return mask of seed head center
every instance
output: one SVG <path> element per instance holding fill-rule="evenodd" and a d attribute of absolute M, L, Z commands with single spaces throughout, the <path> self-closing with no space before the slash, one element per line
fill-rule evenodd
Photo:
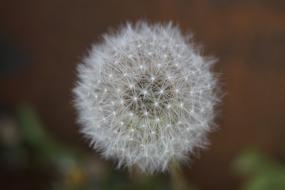
<path fill-rule="evenodd" d="M 126 87 L 124 99 L 125 99 L 125 106 L 127 106 L 130 112 L 134 113 L 140 117 L 147 117 L 152 119 L 156 117 L 165 110 L 171 101 L 175 96 L 175 89 L 170 81 L 165 76 L 161 75 L 154 78 L 154 77 L 148 74 L 143 74 L 134 84 L 132 88 Z"/>

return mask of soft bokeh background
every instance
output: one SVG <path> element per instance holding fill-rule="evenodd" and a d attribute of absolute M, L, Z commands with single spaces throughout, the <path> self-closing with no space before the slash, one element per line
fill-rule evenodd
<path fill-rule="evenodd" d="M 220 74 L 221 83 L 226 93 L 220 109 L 220 115 L 217 119 L 220 129 L 210 135 L 211 145 L 208 150 L 202 152 L 198 158 L 194 158 L 190 167 L 183 167 L 183 177 L 190 185 L 185 189 L 213 190 L 228 190 L 243 189 L 256 190 L 265 189 L 280 190 L 285 189 L 285 65 L 285 1 L 281 0 L 122 0 L 24 0 L 0 0 L 0 159 L 0 189 L 70 189 L 175 189 L 170 175 L 157 175 L 153 177 L 129 177 L 126 171 L 119 171 L 114 169 L 112 162 L 104 161 L 93 151 L 88 148 L 88 143 L 79 134 L 72 102 L 71 92 L 76 76 L 75 67 L 92 43 L 101 39 L 101 34 L 126 22 L 144 19 L 154 22 L 171 20 L 180 25 L 184 32 L 191 30 L 194 34 L 196 40 L 204 45 L 205 54 L 215 55 L 220 60 L 214 70 Z"/>

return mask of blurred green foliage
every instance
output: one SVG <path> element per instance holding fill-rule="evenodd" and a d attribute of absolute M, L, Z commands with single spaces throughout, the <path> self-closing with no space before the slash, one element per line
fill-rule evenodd
<path fill-rule="evenodd" d="M 285 190 L 285 165 L 267 157 L 265 154 L 260 151 L 254 150 L 248 150 L 240 155 L 240 157 L 236 160 L 234 165 L 235 171 L 238 175 L 245 177 L 245 181 L 241 189 L 244 190 Z"/>

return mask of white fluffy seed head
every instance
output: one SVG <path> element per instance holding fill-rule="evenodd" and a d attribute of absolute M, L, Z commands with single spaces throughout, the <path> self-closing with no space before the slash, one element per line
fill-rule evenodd
<path fill-rule="evenodd" d="M 214 113 L 214 107 L 217 101 L 216 88 L 216 79 L 210 70 L 213 60 L 201 56 L 189 38 L 183 36 L 178 28 L 170 24 L 164 25 L 157 24 L 151 25 L 141 22 L 134 25 L 128 24 L 116 33 L 104 36 L 104 42 L 93 46 L 88 55 L 78 67 L 78 82 L 74 89 L 75 99 L 75 106 L 79 114 L 79 121 L 82 126 L 81 131 L 90 139 L 92 144 L 104 157 L 115 159 L 119 167 L 124 166 L 129 167 L 135 165 L 145 172 L 149 173 L 166 170 L 171 161 L 184 161 L 188 159 L 188 154 L 199 148 L 203 147 L 207 144 L 206 135 L 213 123 Z"/>

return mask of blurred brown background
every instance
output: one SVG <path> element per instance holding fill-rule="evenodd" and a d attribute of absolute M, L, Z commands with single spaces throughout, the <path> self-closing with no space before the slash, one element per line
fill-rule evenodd
<path fill-rule="evenodd" d="M 74 84 L 76 74 L 75 70 L 76 66 L 92 42 L 98 41 L 103 33 L 128 21 L 135 21 L 139 19 L 146 19 L 150 21 L 167 21 L 171 20 L 180 25 L 184 32 L 191 30 L 194 34 L 196 40 L 204 45 L 205 53 L 215 55 L 219 60 L 215 68 L 216 72 L 221 73 L 221 82 L 226 94 L 220 108 L 221 112 L 217 122 L 220 127 L 216 132 L 210 135 L 211 145 L 208 150 L 202 152 L 200 158 L 194 159 L 191 168 L 185 167 L 187 178 L 203 190 L 233 190 L 238 188 L 242 180 L 232 174 L 232 160 L 243 150 L 252 146 L 256 146 L 278 159 L 285 148 L 285 11 L 285 1 L 281 0 L 174 0 L 107 0 L 103 1 L 93 0 L 27 0 L 23 1 L 9 0 L 1 0 L 0 5 L 0 30 L 2 37 L 9 39 L 26 54 L 31 64 L 27 64 L 23 68 L 1 78 L 0 85 L 0 103 L 11 106 L 24 102 L 32 103 L 38 112 L 46 127 L 56 138 L 70 146 L 79 145 L 84 149 L 88 150 L 87 143 L 78 133 L 78 127 L 75 123 L 75 112 L 72 106 L 72 97 L 71 90 Z M 8 176 L 3 175 L 1 181 L 7 180 L 11 182 L 20 178 L 12 179 Z"/>

